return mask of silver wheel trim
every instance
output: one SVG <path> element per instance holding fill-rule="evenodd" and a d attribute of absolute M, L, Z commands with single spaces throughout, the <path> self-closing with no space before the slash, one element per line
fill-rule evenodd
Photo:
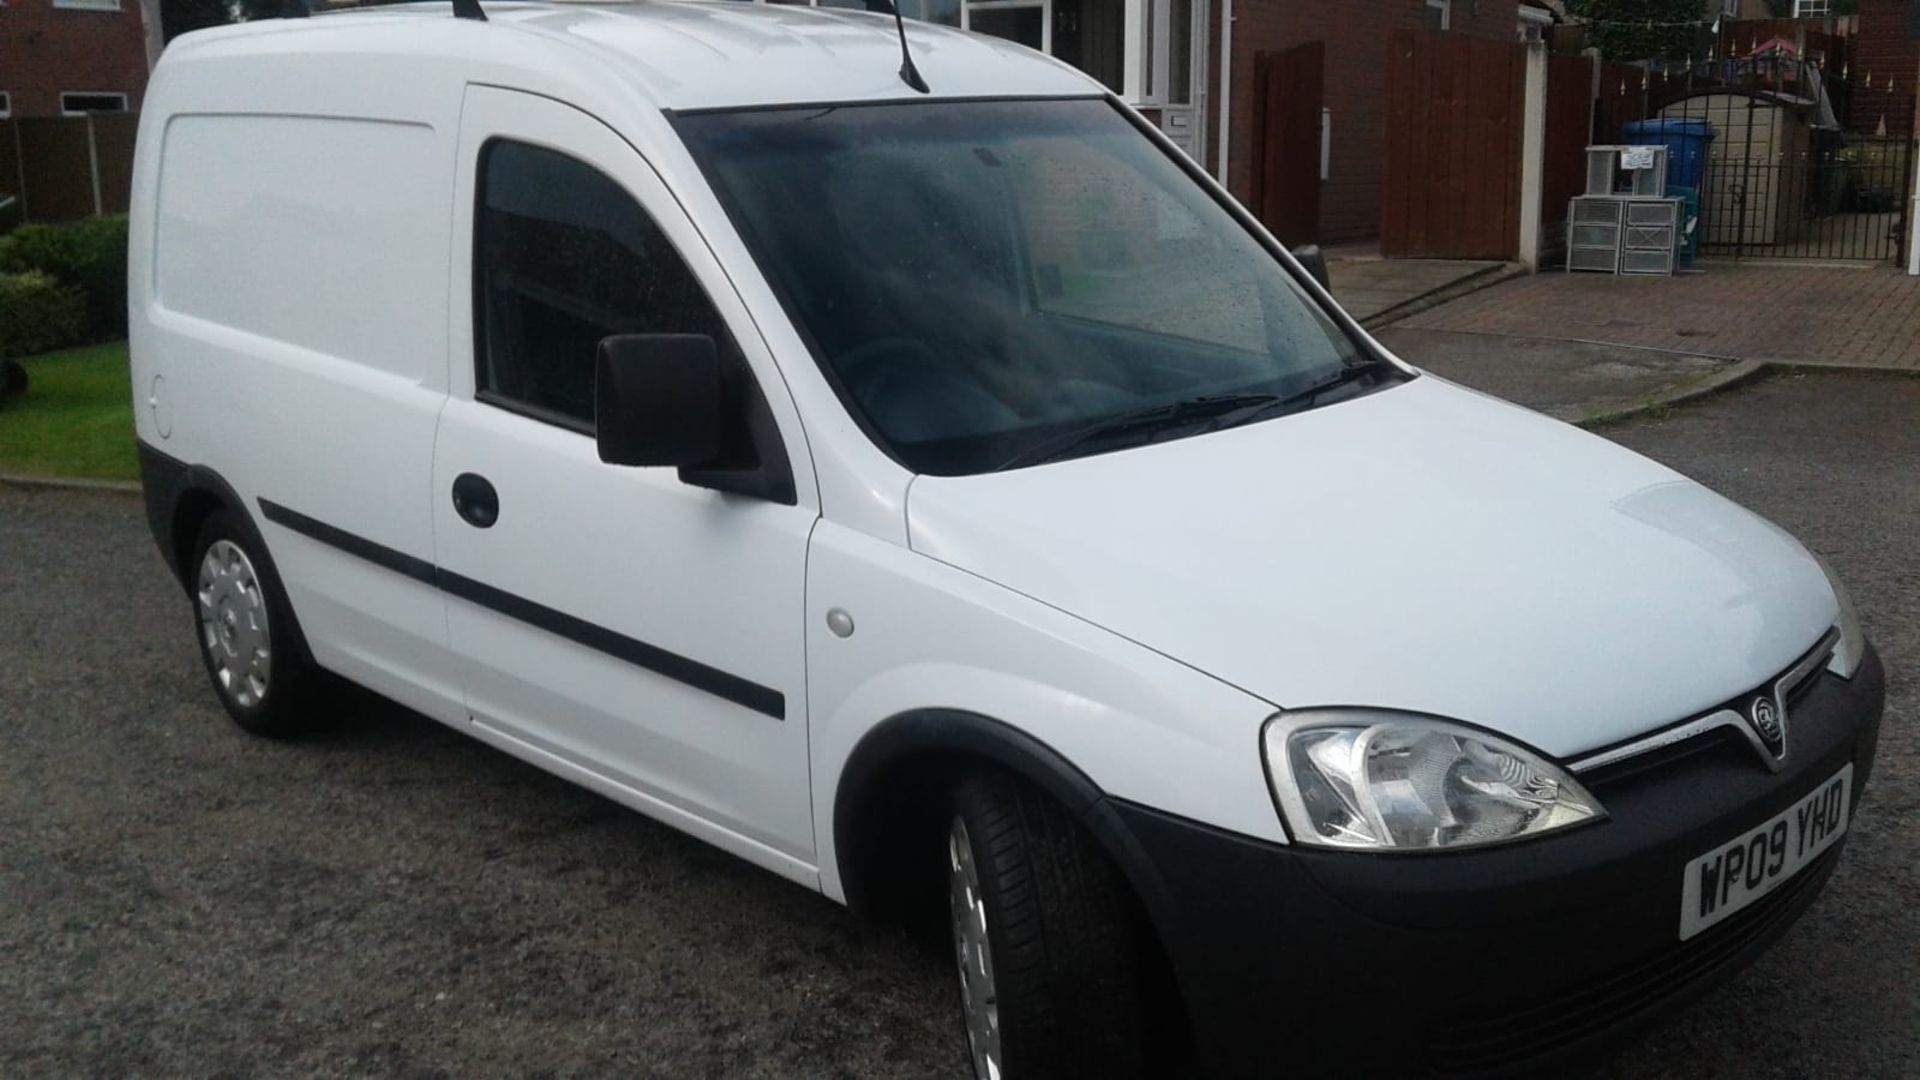
<path fill-rule="evenodd" d="M 268 691 L 271 668 L 271 647 L 267 606 L 257 573 L 243 549 L 224 538 L 210 545 L 200 564 L 195 598 L 202 646 L 224 694 L 235 704 L 246 709 L 258 706 Z"/>
<path fill-rule="evenodd" d="M 956 816 L 951 824 L 948 841 L 951 922 L 973 1073 L 978 1080 L 999 1080 L 1003 1068 L 996 990 L 987 927 L 987 910 L 969 837 L 964 823 Z"/>

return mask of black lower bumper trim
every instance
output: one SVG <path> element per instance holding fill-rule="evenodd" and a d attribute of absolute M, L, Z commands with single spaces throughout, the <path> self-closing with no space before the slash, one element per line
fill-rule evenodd
<path fill-rule="evenodd" d="M 1180 986 L 1203 1064 L 1214 1077 L 1266 1076 L 1282 1071 L 1331 1076 L 1496 1075 L 1536 1071 L 1603 1048 L 1637 1026 L 1704 992 L 1763 952 L 1813 903 L 1840 856 L 1840 844 L 1754 905 L 1690 940 L 1678 941 L 1682 871 L 1691 859 L 1783 811 L 1851 762 L 1856 806 L 1871 770 L 1884 694 L 1881 664 L 1871 651 L 1853 680 L 1823 674 L 1793 708 L 1794 756 L 1775 775 L 1742 743 L 1597 785 L 1592 790 L 1610 812 L 1607 821 L 1527 843 L 1446 855 L 1389 857 L 1271 845 L 1121 802 L 1113 804 L 1165 894 L 1149 905 Z"/>

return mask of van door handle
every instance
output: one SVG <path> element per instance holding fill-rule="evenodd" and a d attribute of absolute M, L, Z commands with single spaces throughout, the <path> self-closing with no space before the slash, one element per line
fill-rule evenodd
<path fill-rule="evenodd" d="M 498 520 L 499 508 L 497 492 L 491 483 L 482 476 L 472 473 L 461 473 L 454 481 L 452 487 L 452 500 L 456 511 L 464 520 L 478 528 L 489 528 Z"/>

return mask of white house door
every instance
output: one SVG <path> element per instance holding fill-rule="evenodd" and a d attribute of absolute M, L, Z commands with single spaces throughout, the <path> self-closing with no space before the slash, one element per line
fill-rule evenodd
<path fill-rule="evenodd" d="M 1207 0 L 1147 0 L 1145 35 L 1147 45 L 1146 100 L 1159 102 L 1160 125 L 1164 133 L 1195 161 L 1204 161 L 1206 141 Z"/>
<path fill-rule="evenodd" d="M 550 99 L 495 88 L 469 87 L 462 111 L 456 178 L 452 386 L 437 436 L 431 492 L 436 556 L 453 651 L 466 658 L 465 697 L 478 735 L 788 877 L 810 880 L 813 856 L 803 640 L 805 555 L 818 504 L 795 413 L 737 294 L 658 176 L 634 148 L 595 118 Z M 797 483 L 783 499 L 727 494 L 684 483 L 673 468 L 622 468 L 600 462 L 593 432 L 593 375 L 599 339 L 623 333 L 706 333 L 760 386 Z"/>

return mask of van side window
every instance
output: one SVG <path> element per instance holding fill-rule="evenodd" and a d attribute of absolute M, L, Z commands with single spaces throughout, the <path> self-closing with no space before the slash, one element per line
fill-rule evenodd
<path fill-rule="evenodd" d="M 601 172 L 559 152 L 506 140 L 492 140 L 481 150 L 475 242 L 476 397 L 574 430 L 593 431 L 594 371 L 599 340 L 624 333 L 696 333 L 714 336 L 724 354 L 730 346 L 722 321 L 689 268 L 648 215 L 623 188 Z"/>

